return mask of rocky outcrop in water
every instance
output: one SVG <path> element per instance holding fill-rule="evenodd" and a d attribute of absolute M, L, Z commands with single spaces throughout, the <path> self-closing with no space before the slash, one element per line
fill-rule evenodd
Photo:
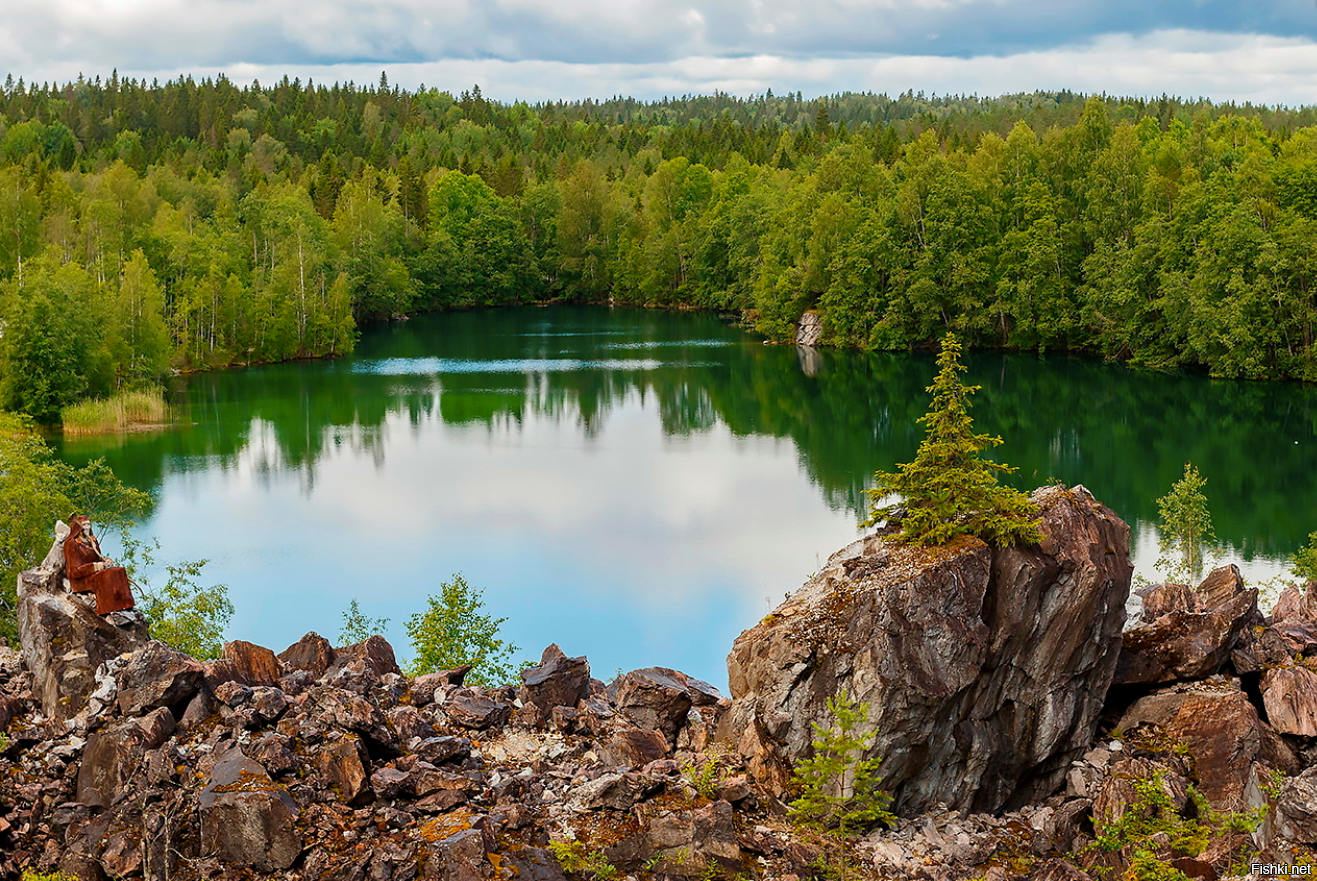
<path fill-rule="evenodd" d="M 1035 491 L 1045 539 L 1038 547 L 997 550 L 969 536 L 932 550 L 902 545 L 878 536 L 859 541 L 832 557 L 822 571 L 767 618 L 737 639 L 727 664 L 734 701 L 728 725 L 740 733 L 738 745 L 761 778 L 783 785 L 788 767 L 809 754 L 813 724 L 827 722 L 827 698 L 844 690 L 869 708 L 862 736 L 871 743 L 864 757 L 881 759 L 883 776 L 899 812 L 914 813 L 942 804 L 965 812 L 1017 807 L 1051 795 L 1071 762 L 1089 749 L 1117 659 L 1132 568 L 1128 559 L 1129 527 L 1082 488 L 1051 487 Z"/>

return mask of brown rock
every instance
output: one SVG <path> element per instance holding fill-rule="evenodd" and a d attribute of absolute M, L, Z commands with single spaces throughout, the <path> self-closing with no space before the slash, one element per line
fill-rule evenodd
<path fill-rule="evenodd" d="M 597 752 L 601 761 L 609 767 L 639 768 L 666 757 L 670 750 L 667 739 L 660 732 L 650 729 L 627 729 L 615 733 Z"/>
<path fill-rule="evenodd" d="M 421 707 L 427 705 L 433 701 L 437 692 L 445 686 L 461 686 L 472 668 L 471 664 L 465 664 L 451 670 L 440 671 L 421 675 L 412 680 L 411 702 L 414 706 Z"/>
<path fill-rule="evenodd" d="M 1295 620 L 1311 622 L 1317 622 L 1317 582 L 1309 582 L 1302 590 L 1292 585 L 1285 588 L 1281 593 L 1270 617 L 1272 624 L 1285 620 Z"/>
<path fill-rule="evenodd" d="M 134 652 L 124 668 L 119 671 L 116 677 L 118 685 L 118 705 L 121 712 L 127 715 L 134 715 L 155 707 L 174 706 L 190 700 L 201 687 L 204 677 L 202 665 L 190 657 L 156 640 L 151 640 Z"/>
<path fill-rule="evenodd" d="M 307 692 L 305 705 L 313 718 L 326 725 L 361 734 L 371 748 L 387 753 L 398 754 L 396 738 L 378 708 L 360 696 L 329 686 L 315 686 Z"/>
<path fill-rule="evenodd" d="M 123 793 L 141 764 L 147 752 L 158 747 L 168 739 L 175 729 L 173 716 L 167 708 L 161 708 L 142 718 L 125 721 L 105 728 L 91 735 L 84 750 L 77 778 L 77 802 L 106 809 Z"/>
<path fill-rule="evenodd" d="M 893 792 L 897 813 L 917 813 L 942 801 L 955 810 L 990 811 L 1019 806 L 1048 796 L 1062 784 L 1066 768 L 1088 748 L 1116 665 L 1132 567 L 1128 559 L 1129 527 L 1082 488 L 1046 487 L 1034 492 L 1045 540 L 1035 547 L 994 550 L 976 539 L 962 538 L 935 550 L 898 545 L 878 536 L 860 540 L 832 557 L 821 572 L 762 622 L 737 638 L 728 662 L 733 705 L 720 727 L 721 737 L 736 742 L 756 778 L 781 791 L 792 764 L 812 752 L 813 724 L 831 724 L 826 700 L 844 690 L 868 707 L 868 715 L 856 733 L 870 744 L 863 757 L 881 759 L 884 787 Z"/>
<path fill-rule="evenodd" d="M 1172 583 L 1155 585 L 1135 592 L 1143 598 L 1141 620 L 1145 623 L 1151 623 L 1163 615 L 1179 611 L 1198 612 L 1199 606 L 1195 593 L 1190 586 Z"/>
<path fill-rule="evenodd" d="M 329 641 L 312 631 L 277 656 L 284 669 L 288 671 L 301 670 L 310 674 L 313 679 L 317 679 L 327 671 L 335 662 L 335 653 Z"/>
<path fill-rule="evenodd" d="M 426 738 L 417 743 L 411 745 L 413 754 L 424 761 L 437 765 L 450 761 L 460 761 L 469 756 L 471 751 L 471 742 L 465 738 L 445 736 Z"/>
<path fill-rule="evenodd" d="M 279 660 L 271 650 L 242 640 L 226 642 L 223 647 L 222 657 L 233 664 L 239 680 L 248 685 L 277 686 L 284 673 Z"/>
<path fill-rule="evenodd" d="M 444 713 L 455 723 L 466 728 L 478 730 L 501 727 L 507 724 L 511 716 L 511 706 L 492 698 L 478 690 L 469 688 L 460 688 L 450 694 L 443 705 Z"/>
<path fill-rule="evenodd" d="M 406 742 L 416 738 L 425 739 L 436 735 L 434 728 L 416 708 L 411 706 L 399 706 L 389 710 L 386 714 L 389 724 L 396 733 L 400 741 Z"/>
<path fill-rule="evenodd" d="M 372 793 L 367 769 L 368 757 L 359 737 L 349 735 L 321 748 L 315 755 L 315 766 L 320 777 L 345 805 L 356 806 L 369 801 Z"/>
<path fill-rule="evenodd" d="M 1283 784 L 1276 808 L 1275 825 L 1280 835 L 1304 845 L 1317 845 L 1317 768 L 1310 768 L 1301 775 L 1287 780 Z"/>
<path fill-rule="evenodd" d="M 95 672 L 102 663 L 137 648 L 147 639 L 147 623 L 139 613 L 122 613 L 103 619 L 82 599 L 63 589 L 62 552 L 57 562 L 22 573 L 18 580 L 18 617 L 20 641 L 24 663 L 33 675 L 33 690 L 46 715 L 57 720 L 70 719 L 85 707 L 89 696 L 96 690 Z M 122 627 L 112 621 L 123 621 Z"/>
<path fill-rule="evenodd" d="M 249 867 L 262 872 L 281 871 L 290 867 L 302 850 L 301 839 L 296 829 L 298 809 L 284 787 L 274 784 L 261 766 L 235 749 L 215 765 L 208 785 L 200 796 L 201 846 L 204 854 L 216 856 L 225 864 Z"/>
<path fill-rule="evenodd" d="M 1260 686 L 1262 691 L 1267 718 L 1273 728 L 1279 733 L 1309 737 L 1317 736 L 1317 672 L 1305 666 L 1288 666 L 1268 669 L 1262 675 Z"/>
<path fill-rule="evenodd" d="M 343 667 L 355 660 L 363 661 L 368 669 L 377 677 L 381 677 L 388 673 L 401 674 L 401 669 L 397 666 L 395 655 L 391 645 L 381 636 L 375 635 L 362 642 L 335 650 L 335 661 L 330 670 Z"/>
<path fill-rule="evenodd" d="M 667 668 L 651 667 L 627 673 L 618 680 L 616 706 L 619 713 L 641 728 L 657 730 L 663 734 L 670 744 L 675 746 L 677 734 L 694 702 L 683 675 Z"/>
<path fill-rule="evenodd" d="M 1295 767 L 1294 755 L 1277 734 L 1261 720 L 1252 704 L 1235 682 L 1175 686 L 1142 698 L 1130 707 L 1119 724 L 1127 732 L 1140 724 L 1157 724 L 1168 737 L 1184 742 L 1195 759 L 1200 790 L 1215 809 L 1236 810 L 1244 806 L 1243 797 L 1253 762 L 1259 759 L 1285 771 Z"/>
<path fill-rule="evenodd" d="M 538 721 L 541 725 L 548 720 L 553 709 L 560 707 L 573 708 L 589 694 L 590 670 L 588 661 L 585 657 L 569 658 L 554 644 L 545 648 L 539 665 L 523 670 L 520 674 L 523 684 L 520 690 L 519 697 L 525 707 L 533 707 L 537 710 Z"/>
<path fill-rule="evenodd" d="M 1262 621 L 1256 606 L 1257 591 L 1245 589 L 1237 568 L 1232 565 L 1216 570 L 1207 577 L 1195 596 L 1173 586 L 1164 586 L 1152 594 L 1154 610 L 1164 610 L 1153 621 L 1124 633 L 1114 684 L 1124 685 L 1165 683 L 1174 681 L 1203 679 L 1220 672 L 1238 642 L 1245 627 Z M 1172 606 L 1172 601 L 1183 602 L 1179 607 Z"/>
<path fill-rule="evenodd" d="M 740 869 L 743 857 L 735 827 L 732 806 L 725 801 L 717 801 L 699 808 L 664 812 L 643 822 L 642 834 L 645 845 L 650 852 L 663 858 L 670 869 L 673 862 L 680 864 L 693 859 L 696 866 L 704 866 L 712 861 L 727 869 L 735 871 Z M 660 863 L 660 872 L 665 867 Z"/>

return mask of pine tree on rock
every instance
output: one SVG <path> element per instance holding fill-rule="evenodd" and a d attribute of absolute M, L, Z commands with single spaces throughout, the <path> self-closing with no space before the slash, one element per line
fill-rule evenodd
<path fill-rule="evenodd" d="M 919 421 L 927 425 L 927 433 L 912 463 L 899 464 L 897 473 L 876 472 L 876 486 L 868 492 L 873 500 L 867 525 L 873 525 L 904 509 L 898 540 L 909 544 L 942 545 L 961 535 L 974 535 L 995 545 L 1030 544 L 1041 540 L 1036 508 L 1024 493 L 998 483 L 998 475 L 1015 472 L 1015 468 L 983 458 L 981 453 L 1002 443 L 1002 438 L 973 432 L 968 407 L 969 396 L 980 387 L 963 385 L 960 375 L 965 369 L 960 362 L 961 344 L 950 332 L 942 340 L 938 374 L 928 391 L 933 395 L 929 410 Z M 896 504 L 884 505 L 880 502 L 894 493 L 902 497 Z"/>

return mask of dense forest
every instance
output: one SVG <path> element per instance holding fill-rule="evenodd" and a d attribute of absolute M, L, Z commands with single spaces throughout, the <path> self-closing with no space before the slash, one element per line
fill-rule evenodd
<path fill-rule="evenodd" d="M 419 311 L 549 301 L 600 302 L 712 309 L 743 314 L 771 338 L 786 338 L 803 310 L 818 309 L 829 345 L 905 349 L 953 329 L 975 346 L 1085 351 L 1156 368 L 1190 367 L 1229 377 L 1317 379 L 1317 111 L 1039 93 L 992 99 L 848 94 L 805 101 L 800 94 L 511 105 L 429 89 L 282 82 L 241 88 L 226 79 L 149 83 L 113 78 L 55 86 L 6 81 L 0 102 L 0 403 L 51 423 L 71 401 L 156 382 L 167 371 L 350 352 L 357 324 Z"/>

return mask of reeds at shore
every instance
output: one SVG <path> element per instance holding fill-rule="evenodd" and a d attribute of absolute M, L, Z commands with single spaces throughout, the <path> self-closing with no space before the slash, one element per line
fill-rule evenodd
<path fill-rule="evenodd" d="M 67 436 L 102 434 L 166 426 L 170 420 L 169 408 L 160 389 L 121 392 L 105 399 L 83 401 L 63 409 L 62 414 L 63 433 Z"/>

